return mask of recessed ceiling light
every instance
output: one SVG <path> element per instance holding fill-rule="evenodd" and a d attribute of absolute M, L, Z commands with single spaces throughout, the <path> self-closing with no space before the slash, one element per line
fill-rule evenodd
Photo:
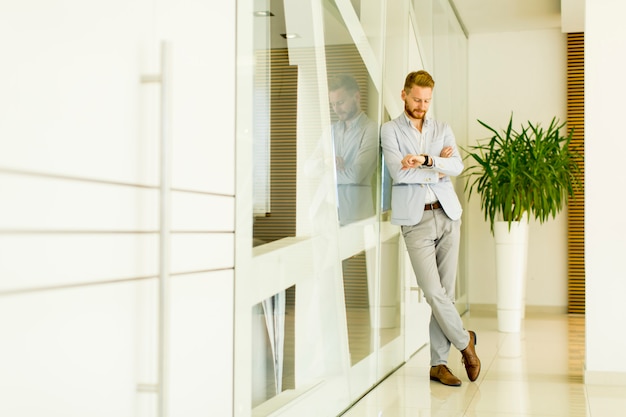
<path fill-rule="evenodd" d="M 301 36 L 296 33 L 284 33 L 280 34 L 280 36 L 286 39 L 293 39 L 298 38 Z"/>
<path fill-rule="evenodd" d="M 259 17 L 271 17 L 275 15 L 269 11 L 255 11 L 254 14 L 254 16 Z"/>

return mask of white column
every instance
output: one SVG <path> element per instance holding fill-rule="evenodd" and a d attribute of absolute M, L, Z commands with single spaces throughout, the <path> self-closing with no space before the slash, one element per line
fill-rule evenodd
<path fill-rule="evenodd" d="M 626 93 L 626 62 L 621 51 L 626 50 L 626 28 L 622 22 L 626 11 L 626 3 L 613 0 L 587 0 L 586 5 L 585 58 L 585 243 L 586 281 L 586 382 L 591 383 L 615 384 L 626 385 L 626 363 L 616 360 L 626 349 L 626 335 L 622 330 L 626 308 L 624 301 L 626 290 L 623 259 L 626 252 L 626 217 L 609 210 L 626 206 L 626 194 L 615 189 L 615 180 L 624 176 L 623 163 L 626 152 L 626 141 L 621 133 L 624 104 Z"/>

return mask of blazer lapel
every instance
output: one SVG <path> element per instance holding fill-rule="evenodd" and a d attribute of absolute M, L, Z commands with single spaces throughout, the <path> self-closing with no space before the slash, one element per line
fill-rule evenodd
<path fill-rule="evenodd" d="M 416 154 L 420 153 L 419 149 L 419 145 L 415 136 L 415 133 L 412 131 L 413 127 L 408 124 L 403 113 L 398 119 L 398 123 L 401 127 L 400 131 L 402 132 L 403 136 L 403 141 L 409 153 Z"/>

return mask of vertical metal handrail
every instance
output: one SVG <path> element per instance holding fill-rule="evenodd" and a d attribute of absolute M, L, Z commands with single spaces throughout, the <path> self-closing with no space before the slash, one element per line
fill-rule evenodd
<path fill-rule="evenodd" d="M 167 417 L 169 392 L 168 388 L 169 374 L 169 351 L 168 347 L 170 306 L 169 293 L 171 233 L 170 235 L 171 191 L 171 145 L 170 102 L 171 73 L 170 44 L 164 40 L 161 44 L 160 111 L 160 205 L 159 261 L 159 329 L 158 376 L 159 380 L 158 389 L 158 417 Z"/>
<path fill-rule="evenodd" d="M 171 129 L 170 118 L 171 70 L 170 66 L 171 58 L 171 47 L 167 41 L 162 41 L 160 48 L 160 74 L 143 75 L 140 83 L 160 83 L 160 120 L 159 145 L 160 149 L 159 172 L 159 249 L 158 302 L 158 344 L 157 373 L 158 381 L 156 388 L 158 398 L 157 403 L 157 417 L 168 417 L 168 407 L 169 353 L 168 349 L 169 331 L 169 281 L 170 277 L 171 201 Z M 144 389 L 151 385 L 141 384 Z"/>

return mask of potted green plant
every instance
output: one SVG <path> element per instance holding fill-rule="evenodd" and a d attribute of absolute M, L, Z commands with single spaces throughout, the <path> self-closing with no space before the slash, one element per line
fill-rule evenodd
<path fill-rule="evenodd" d="M 519 332 L 523 315 L 524 287 L 526 272 L 528 221 L 531 217 L 542 223 L 551 217 L 555 217 L 565 206 L 579 184 L 581 155 L 572 145 L 573 129 L 563 135 L 564 125 L 555 117 L 546 129 L 539 124 L 528 122 L 517 130 L 513 128 L 513 115 L 511 114 L 508 126 L 500 132 L 479 119 L 480 124 L 491 132 L 492 136 L 464 150 L 467 154 L 465 158 L 472 161 L 463 174 L 467 181 L 465 187 L 469 197 L 476 192 L 480 196 L 481 208 L 496 241 L 496 261 L 498 320 L 499 330 L 507 332 Z"/>

